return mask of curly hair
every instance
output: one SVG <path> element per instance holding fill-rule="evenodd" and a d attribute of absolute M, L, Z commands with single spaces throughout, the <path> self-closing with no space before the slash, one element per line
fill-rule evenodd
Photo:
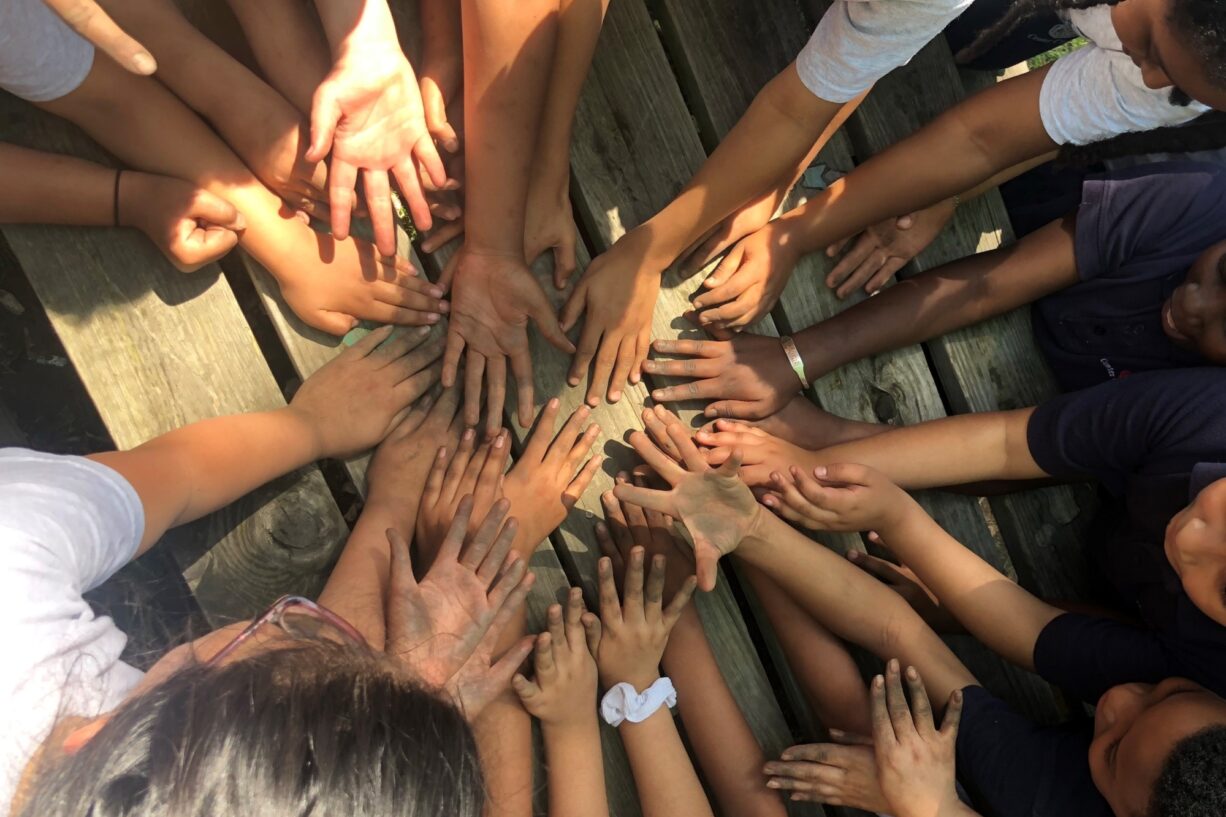
<path fill-rule="evenodd" d="M 1181 740 L 1168 756 L 1153 790 L 1147 812 L 1147 817 L 1219 817 L 1226 812 L 1226 726 L 1210 726 Z"/>

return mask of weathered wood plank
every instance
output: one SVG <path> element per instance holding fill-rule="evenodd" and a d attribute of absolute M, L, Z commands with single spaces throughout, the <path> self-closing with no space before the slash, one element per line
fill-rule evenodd
<path fill-rule="evenodd" d="M 285 404 L 226 282 L 214 264 L 190 276 L 177 272 L 145 238 L 131 231 L 5 225 L 3 231 L 44 306 L 117 445 L 126 448 L 193 421 L 224 414 L 274 408 Z M 247 616 L 284 592 L 317 593 L 348 531 L 318 469 L 311 465 L 167 537 L 170 547 L 203 607 L 214 622 Z M 107 162 L 100 150 L 69 125 L 7 95 L 0 95 L 0 139 Z"/>

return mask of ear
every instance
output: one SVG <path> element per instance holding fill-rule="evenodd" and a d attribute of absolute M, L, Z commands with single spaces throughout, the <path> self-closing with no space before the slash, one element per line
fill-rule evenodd
<path fill-rule="evenodd" d="M 65 737 L 61 747 L 63 752 L 68 755 L 74 755 L 90 741 L 94 738 L 99 731 L 106 726 L 110 719 L 110 715 L 103 715 L 74 730 Z"/>

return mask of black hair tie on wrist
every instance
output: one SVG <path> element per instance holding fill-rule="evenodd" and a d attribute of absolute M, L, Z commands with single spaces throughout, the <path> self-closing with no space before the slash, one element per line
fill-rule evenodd
<path fill-rule="evenodd" d="M 120 180 L 123 170 L 117 169 L 114 180 L 113 195 L 113 222 L 115 227 L 120 227 Z"/>

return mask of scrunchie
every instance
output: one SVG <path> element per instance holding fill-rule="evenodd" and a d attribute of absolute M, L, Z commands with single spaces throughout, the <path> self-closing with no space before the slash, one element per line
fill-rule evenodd
<path fill-rule="evenodd" d="M 616 727 L 624 722 L 639 723 L 650 717 L 663 705 L 670 707 L 675 706 L 677 701 L 676 691 L 669 677 L 660 677 L 648 688 L 640 694 L 631 684 L 624 682 L 618 683 L 608 690 L 601 701 L 600 710 L 602 718 L 610 725 Z"/>

